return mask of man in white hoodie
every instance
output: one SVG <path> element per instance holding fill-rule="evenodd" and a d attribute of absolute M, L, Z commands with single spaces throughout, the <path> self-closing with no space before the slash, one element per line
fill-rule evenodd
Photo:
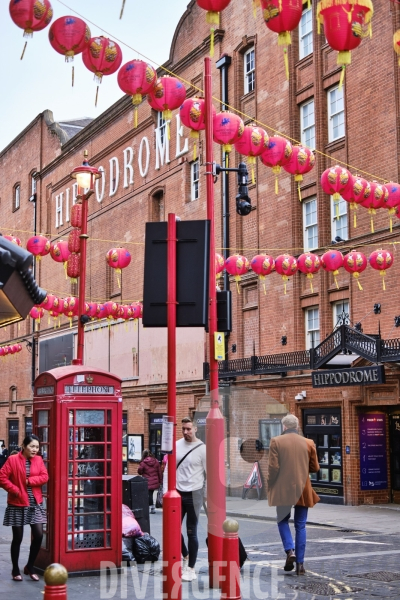
<path fill-rule="evenodd" d="M 196 437 L 197 428 L 189 417 L 182 419 L 182 428 L 183 438 L 176 442 L 176 462 L 177 466 L 176 479 L 177 490 L 181 496 L 182 521 L 186 514 L 186 524 L 188 543 L 187 547 L 182 533 L 182 552 L 183 558 L 182 581 L 192 581 L 197 578 L 194 567 L 197 559 L 198 547 L 197 529 L 200 510 L 204 499 L 205 476 L 206 472 L 206 445 Z"/>

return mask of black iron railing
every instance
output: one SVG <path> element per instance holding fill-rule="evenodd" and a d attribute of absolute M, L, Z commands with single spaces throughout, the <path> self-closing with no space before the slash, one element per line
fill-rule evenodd
<path fill-rule="evenodd" d="M 366 335 L 347 325 L 341 325 L 314 349 L 261 356 L 255 356 L 218 362 L 218 375 L 220 379 L 228 379 L 238 376 L 259 375 L 285 373 L 289 371 L 318 369 L 324 366 L 336 355 L 342 351 L 352 352 L 374 363 L 381 362 L 400 362 L 400 339 L 381 340 L 379 336 L 374 337 Z M 209 379 L 209 364 L 204 362 L 203 369 L 204 379 Z"/>

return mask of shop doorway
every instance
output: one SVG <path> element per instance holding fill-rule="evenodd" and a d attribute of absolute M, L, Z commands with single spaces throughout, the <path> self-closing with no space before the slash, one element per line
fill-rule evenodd
<path fill-rule="evenodd" d="M 163 455 L 161 452 L 161 446 L 162 426 L 164 415 L 160 414 L 149 414 L 149 449 L 157 459 L 161 462 Z"/>
<path fill-rule="evenodd" d="M 400 504 L 400 414 L 389 414 L 390 448 L 390 460 L 391 482 L 391 498 L 393 503 Z"/>

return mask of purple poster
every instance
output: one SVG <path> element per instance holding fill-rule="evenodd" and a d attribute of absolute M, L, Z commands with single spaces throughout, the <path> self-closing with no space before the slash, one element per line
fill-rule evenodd
<path fill-rule="evenodd" d="M 359 418 L 360 461 L 360 480 L 361 490 L 368 490 L 373 489 L 380 490 L 388 488 L 387 471 L 386 432 L 386 414 L 360 413 Z"/>

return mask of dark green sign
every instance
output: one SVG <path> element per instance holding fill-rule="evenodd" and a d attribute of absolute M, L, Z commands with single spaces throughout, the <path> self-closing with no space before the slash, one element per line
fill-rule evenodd
<path fill-rule="evenodd" d="M 377 366 L 354 368 L 327 370 L 321 370 L 312 372 L 312 384 L 314 388 L 335 387 L 343 386 L 380 384 L 385 383 L 385 374 L 383 365 L 375 365 Z"/>

